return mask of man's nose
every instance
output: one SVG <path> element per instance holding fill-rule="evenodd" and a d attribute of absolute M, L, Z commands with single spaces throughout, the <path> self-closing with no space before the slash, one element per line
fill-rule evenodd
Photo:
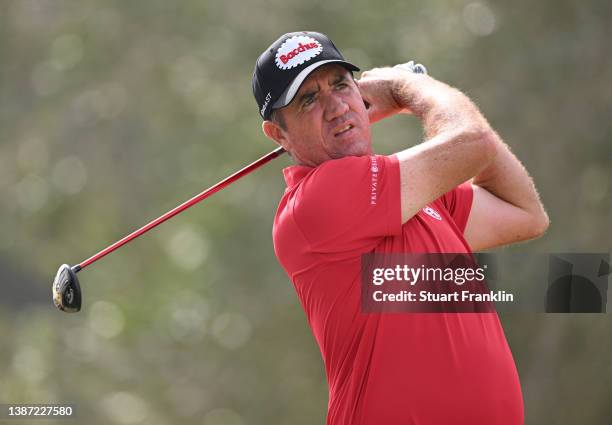
<path fill-rule="evenodd" d="M 331 94 L 327 96 L 325 108 L 325 119 L 328 121 L 332 121 L 332 120 L 341 116 L 348 112 L 349 108 L 348 104 L 344 100 L 340 95 L 335 94 Z"/>

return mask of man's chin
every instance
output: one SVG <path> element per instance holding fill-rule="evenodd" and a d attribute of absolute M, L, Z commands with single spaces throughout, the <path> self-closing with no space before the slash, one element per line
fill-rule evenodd
<path fill-rule="evenodd" d="M 353 152 L 349 152 L 339 153 L 332 155 L 331 159 L 340 159 L 346 157 L 352 157 L 350 156 L 356 157 L 367 156 L 371 155 L 371 153 L 366 151 L 357 151 Z"/>
<path fill-rule="evenodd" d="M 371 155 L 372 153 L 371 145 L 366 142 L 355 142 L 349 146 L 345 149 L 343 149 L 343 156 L 364 156 Z"/>

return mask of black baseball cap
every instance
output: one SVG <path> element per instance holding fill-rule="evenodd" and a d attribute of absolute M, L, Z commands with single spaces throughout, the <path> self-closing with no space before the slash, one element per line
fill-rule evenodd
<path fill-rule="evenodd" d="M 291 102 L 308 75 L 321 66 L 330 63 L 337 63 L 345 67 L 350 71 L 359 71 L 358 67 L 344 60 L 343 56 L 327 36 L 317 32 L 303 31 L 284 34 L 279 38 L 261 54 L 256 62 L 252 80 L 253 92 L 259 108 L 259 112 L 263 119 L 268 120 L 273 110 L 286 106 Z"/>

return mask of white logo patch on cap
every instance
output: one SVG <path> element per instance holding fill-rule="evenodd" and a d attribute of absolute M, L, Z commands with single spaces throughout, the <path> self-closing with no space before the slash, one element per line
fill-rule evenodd
<path fill-rule="evenodd" d="M 276 64 L 280 69 L 285 70 L 298 66 L 320 54 L 323 48 L 321 44 L 313 38 L 306 36 L 295 36 L 286 40 L 277 51 L 275 61 Z"/>

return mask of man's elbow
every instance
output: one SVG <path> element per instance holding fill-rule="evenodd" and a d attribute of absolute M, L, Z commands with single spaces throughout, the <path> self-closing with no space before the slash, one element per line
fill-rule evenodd
<path fill-rule="evenodd" d="M 476 128 L 466 128 L 461 136 L 462 140 L 471 140 L 475 147 L 482 157 L 483 163 L 489 164 L 496 157 L 500 139 L 498 135 L 490 128 L 474 127 Z"/>
<path fill-rule="evenodd" d="M 535 239 L 543 236 L 546 232 L 550 224 L 550 220 L 547 213 L 543 210 L 538 213 L 532 216 L 528 226 L 527 237 L 524 239 Z"/>
<path fill-rule="evenodd" d="M 501 140 L 496 132 L 491 129 L 489 129 L 483 133 L 482 147 L 487 153 L 489 161 L 493 161 L 498 153 L 498 149 L 501 144 Z"/>

